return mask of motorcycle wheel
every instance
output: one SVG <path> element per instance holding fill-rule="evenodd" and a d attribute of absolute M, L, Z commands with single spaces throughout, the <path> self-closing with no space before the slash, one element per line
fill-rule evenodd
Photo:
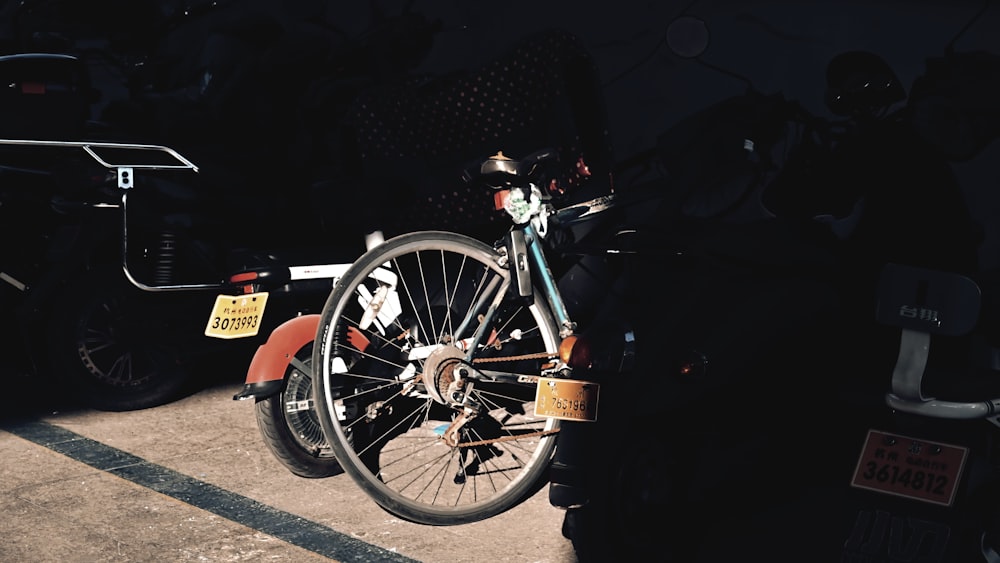
<path fill-rule="evenodd" d="M 337 475 L 344 472 L 324 435 L 313 404 L 312 383 L 312 343 L 308 343 L 297 352 L 285 375 L 285 386 L 281 392 L 256 401 L 255 406 L 256 419 L 263 441 L 278 461 L 294 474 L 301 477 L 313 479 Z"/>
<path fill-rule="evenodd" d="M 48 339 L 50 366 L 55 376 L 72 390 L 75 397 L 88 407 L 106 411 L 131 411 L 162 405 L 178 398 L 185 392 L 192 377 L 185 363 L 185 351 L 189 349 L 183 339 L 201 335 L 195 315 L 210 309 L 207 305 L 195 311 L 188 295 L 147 293 L 129 284 L 119 268 L 108 268 L 86 272 L 71 285 L 65 286 L 56 298 L 50 316 Z"/>

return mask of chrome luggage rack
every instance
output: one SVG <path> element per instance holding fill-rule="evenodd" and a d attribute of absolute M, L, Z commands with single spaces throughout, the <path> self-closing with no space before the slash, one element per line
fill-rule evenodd
<path fill-rule="evenodd" d="M 0 139 L 0 146 L 43 147 L 76 148 L 82 150 L 101 166 L 116 173 L 117 187 L 122 190 L 121 203 L 117 205 L 104 203 L 92 205 L 96 207 L 120 208 L 122 217 L 122 237 L 121 252 L 123 273 L 130 283 L 141 290 L 153 292 L 214 289 L 224 286 L 223 282 L 199 284 L 149 285 L 136 279 L 128 267 L 127 252 L 127 201 L 128 191 L 134 187 L 134 174 L 136 170 L 159 171 L 182 171 L 199 172 L 198 166 L 172 148 L 160 145 L 95 141 L 67 141 L 16 139 Z M 123 162 L 114 162 L 105 155 L 99 154 L 102 149 L 107 150 L 124 151 L 136 154 L 158 153 L 164 162 L 151 162 L 149 158 Z"/>
<path fill-rule="evenodd" d="M 90 141 L 65 141 L 43 140 L 9 139 L 0 139 L 0 145 L 75 148 L 81 149 L 102 166 L 108 169 L 118 171 L 118 188 L 127 189 L 132 187 L 131 179 L 133 170 L 137 169 L 152 170 L 189 170 L 193 172 L 198 172 L 198 167 L 192 162 L 173 149 L 160 145 Z M 144 164 L 140 162 L 131 163 L 112 163 L 98 153 L 98 149 L 130 150 L 138 152 L 148 152 L 153 151 L 168 155 L 178 163 L 174 164 L 155 163 L 151 164 Z"/>

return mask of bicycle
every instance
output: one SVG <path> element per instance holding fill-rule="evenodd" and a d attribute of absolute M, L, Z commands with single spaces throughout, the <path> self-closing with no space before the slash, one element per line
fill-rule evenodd
<path fill-rule="evenodd" d="M 514 506 L 542 487 L 563 421 L 596 421 L 600 383 L 572 377 L 574 369 L 591 365 L 590 346 L 578 333 L 545 255 L 544 240 L 554 225 L 580 225 L 616 206 L 614 193 L 556 211 L 550 191 L 544 187 L 546 165 L 558 159 L 555 151 L 542 149 L 518 161 L 497 153 L 471 172 L 492 187 L 497 209 L 504 208 L 514 224 L 494 247 L 471 237 L 448 231 L 418 231 L 393 237 L 363 254 L 341 276 L 322 309 L 313 352 L 315 406 L 324 433 L 344 471 L 382 508 L 403 519 L 431 525 L 453 525 L 486 519 Z"/>

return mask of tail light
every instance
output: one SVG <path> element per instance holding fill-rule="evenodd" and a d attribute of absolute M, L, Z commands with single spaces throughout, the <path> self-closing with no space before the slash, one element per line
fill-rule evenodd
<path fill-rule="evenodd" d="M 249 271 L 245 272 L 242 272 L 229 276 L 229 283 L 240 288 L 243 294 L 248 294 L 256 292 L 256 282 L 259 276 L 258 272 L 254 271 Z"/>
<path fill-rule="evenodd" d="M 686 357 L 678 365 L 677 372 L 681 377 L 690 378 L 700 378 L 706 374 L 708 369 L 708 360 L 706 356 L 696 350 L 691 350 Z"/>

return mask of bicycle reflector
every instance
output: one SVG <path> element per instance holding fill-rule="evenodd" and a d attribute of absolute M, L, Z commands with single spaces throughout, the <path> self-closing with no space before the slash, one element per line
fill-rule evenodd
<path fill-rule="evenodd" d="M 566 364 L 575 369 L 589 369 L 593 363 L 591 345 L 587 338 L 582 338 L 572 335 L 563 339 L 559 346 L 559 358 Z"/>
<path fill-rule="evenodd" d="M 620 332 L 605 332 L 592 335 L 570 336 L 563 339 L 559 347 L 559 357 L 567 365 L 575 369 L 588 369 L 621 373 L 632 369 L 635 361 L 635 333 L 626 327 Z"/>

